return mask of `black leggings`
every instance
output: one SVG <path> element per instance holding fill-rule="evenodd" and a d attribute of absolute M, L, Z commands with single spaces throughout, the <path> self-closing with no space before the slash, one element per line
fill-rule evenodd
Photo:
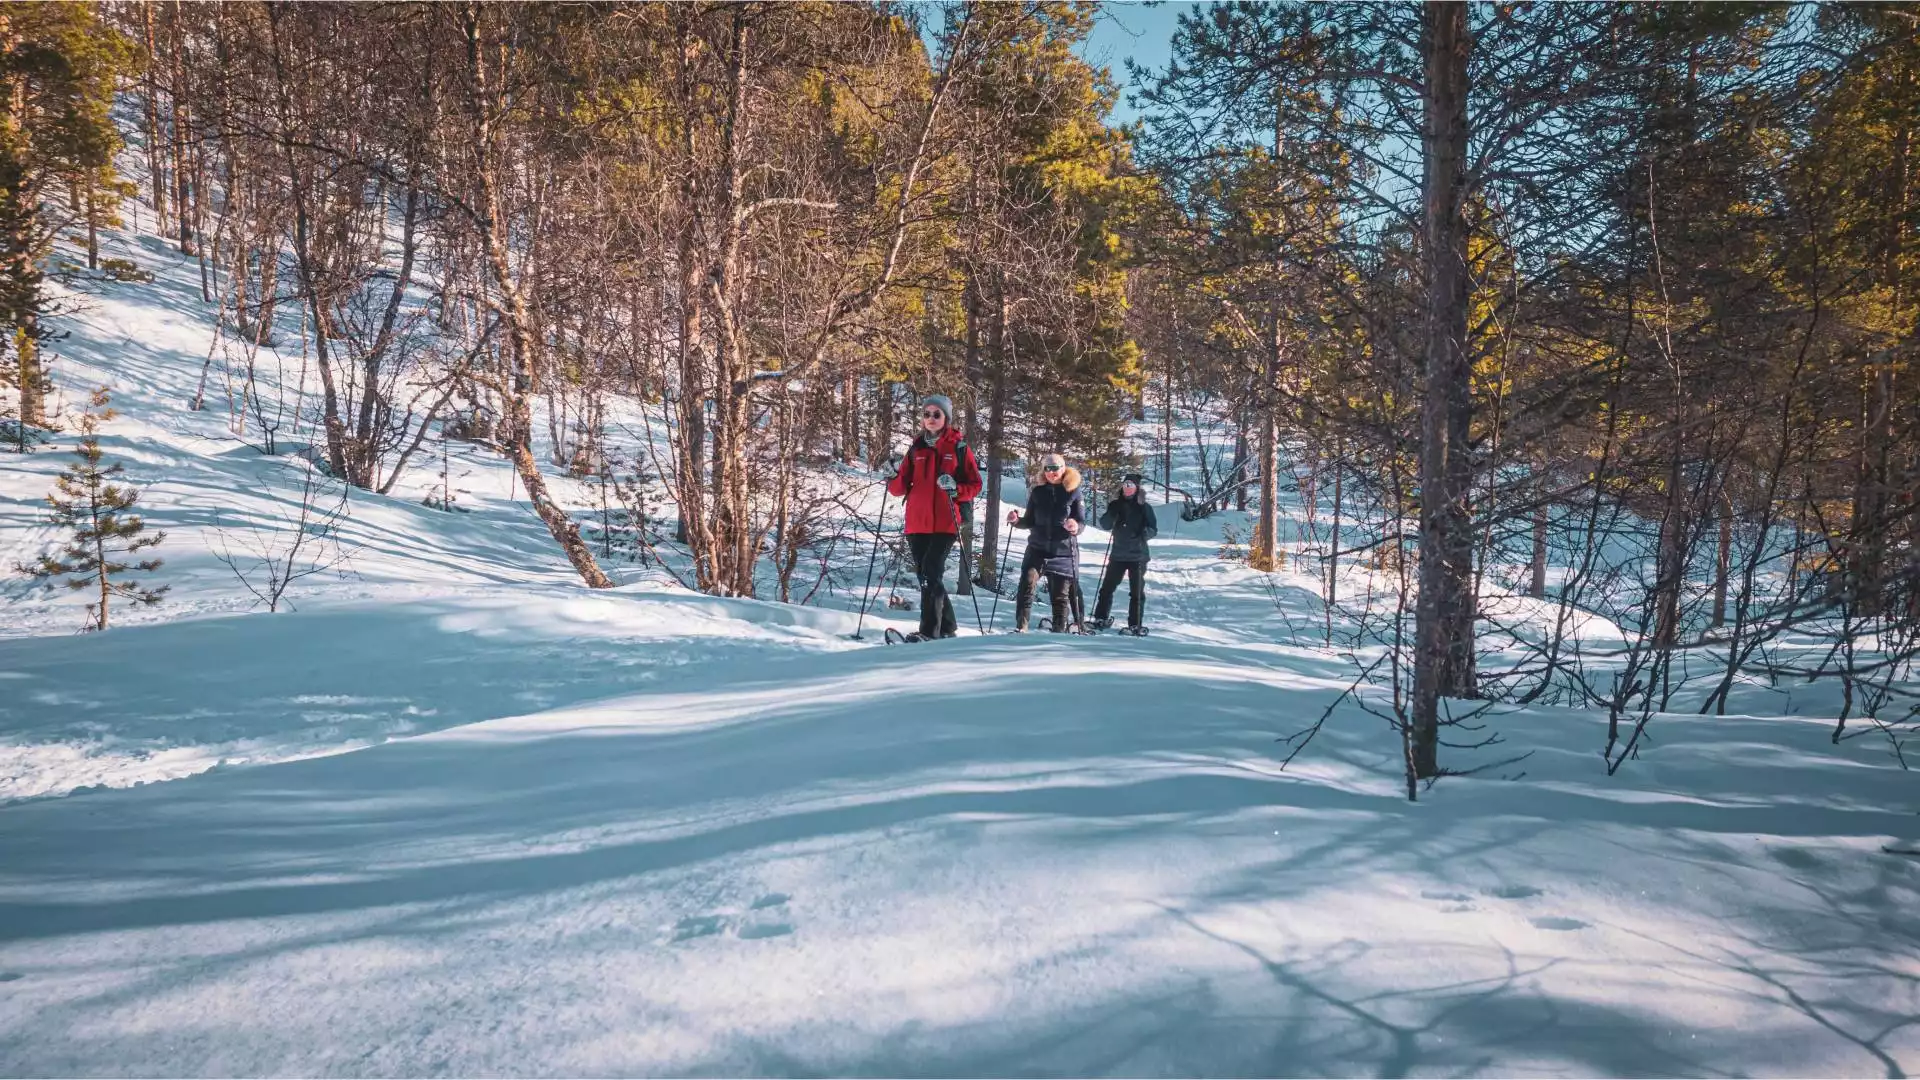
<path fill-rule="evenodd" d="M 1108 619 L 1113 599 L 1123 574 L 1128 580 L 1129 590 L 1127 625 L 1132 628 L 1142 625 L 1144 610 L 1144 573 L 1146 564 L 1144 560 L 1132 561 L 1110 561 L 1102 578 L 1094 617 L 1096 621 Z"/>
<path fill-rule="evenodd" d="M 947 561 L 957 538 L 953 533 L 914 533 L 907 537 L 915 571 L 920 583 L 920 634 L 924 637 L 953 637 L 956 633 L 956 619 L 943 579 Z"/>

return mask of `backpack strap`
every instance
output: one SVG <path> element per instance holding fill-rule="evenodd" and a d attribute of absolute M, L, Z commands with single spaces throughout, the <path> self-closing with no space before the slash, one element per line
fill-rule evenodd
<path fill-rule="evenodd" d="M 957 481 L 962 478 L 958 475 L 961 464 L 969 460 L 970 456 L 970 449 L 963 438 L 956 442 L 955 448 L 956 464 L 955 477 Z M 974 474 L 970 482 L 980 482 L 981 479 L 978 472 L 978 466 L 976 461 L 973 471 Z"/>

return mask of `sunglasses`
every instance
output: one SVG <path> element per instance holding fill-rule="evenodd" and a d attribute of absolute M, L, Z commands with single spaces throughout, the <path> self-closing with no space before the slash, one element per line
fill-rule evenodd
<path fill-rule="evenodd" d="M 1063 471 L 1064 466 L 1056 465 L 1047 465 L 1043 467 L 1043 472 L 1058 472 Z"/>
<path fill-rule="evenodd" d="M 944 414 L 936 409 L 924 410 L 921 415 L 923 419 L 928 418 L 937 418 L 944 419 Z"/>

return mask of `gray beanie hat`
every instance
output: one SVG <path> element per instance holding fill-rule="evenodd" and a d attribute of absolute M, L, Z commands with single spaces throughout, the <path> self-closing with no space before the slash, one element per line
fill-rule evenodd
<path fill-rule="evenodd" d="M 931 394 L 924 397 L 920 403 L 922 407 L 931 405 L 939 408 L 950 425 L 953 421 L 954 413 L 952 402 L 947 396 L 936 394 Z"/>

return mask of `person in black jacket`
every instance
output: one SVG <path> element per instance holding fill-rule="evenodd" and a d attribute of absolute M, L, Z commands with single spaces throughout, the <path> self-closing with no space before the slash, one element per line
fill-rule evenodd
<path fill-rule="evenodd" d="M 1148 504 L 1137 473 L 1124 477 L 1120 492 L 1114 496 L 1101 516 L 1100 525 L 1111 533 L 1107 568 L 1100 585 L 1092 626 L 1102 630 L 1111 624 L 1110 612 L 1113 599 L 1122 576 L 1128 578 L 1129 590 L 1127 632 L 1137 634 L 1142 631 L 1144 610 L 1144 575 L 1149 557 L 1148 542 L 1157 535 L 1157 522 L 1153 508 Z"/>
<path fill-rule="evenodd" d="M 1009 511 L 1008 525 L 1030 531 L 1016 596 L 1016 632 L 1026 631 L 1034 592 L 1043 575 L 1047 580 L 1052 612 L 1051 627 L 1054 632 L 1065 632 L 1069 626 L 1069 599 L 1077 581 L 1078 559 L 1077 535 L 1085 521 L 1078 471 L 1066 465 L 1062 456 L 1054 452 L 1044 458 L 1040 481 L 1030 489 L 1026 514 Z"/>

